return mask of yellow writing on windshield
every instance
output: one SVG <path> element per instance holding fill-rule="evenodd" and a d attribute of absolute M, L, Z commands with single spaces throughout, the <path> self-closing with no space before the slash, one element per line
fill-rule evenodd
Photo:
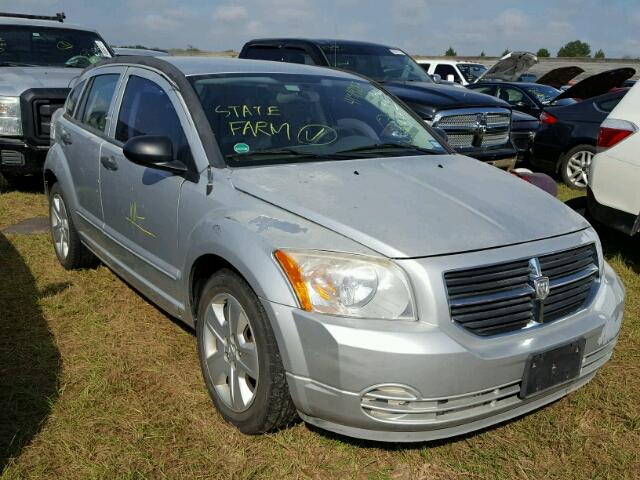
<path fill-rule="evenodd" d="M 231 105 L 225 106 L 221 105 L 217 105 L 214 111 L 219 114 L 224 115 L 226 119 L 232 117 L 237 118 L 247 118 L 259 116 L 279 116 L 281 115 L 279 107 L 275 105 L 248 105 L 245 104 L 241 105 Z"/>
<path fill-rule="evenodd" d="M 289 122 L 278 122 L 273 117 L 281 117 L 280 107 L 276 105 L 256 105 L 243 104 L 239 105 L 217 105 L 214 110 L 216 113 L 221 115 L 230 120 L 228 125 L 231 135 L 247 137 L 270 136 L 282 135 L 291 141 L 291 127 Z"/>
<path fill-rule="evenodd" d="M 291 129 L 289 123 L 274 124 L 274 123 L 262 120 L 255 121 L 249 120 L 238 120 L 229 122 L 228 124 L 230 131 L 233 136 L 240 135 L 245 137 L 248 136 L 257 137 L 260 135 L 273 136 L 281 134 L 285 136 L 289 141 L 291 138 Z"/>

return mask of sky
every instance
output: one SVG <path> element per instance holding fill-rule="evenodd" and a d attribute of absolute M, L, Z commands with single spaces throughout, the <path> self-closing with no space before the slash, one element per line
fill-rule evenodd
<path fill-rule="evenodd" d="M 69 22 L 96 29 L 112 45 L 142 44 L 149 47 L 182 48 L 190 45 L 203 50 L 219 51 L 231 49 L 238 51 L 247 40 L 260 37 L 300 36 L 315 38 L 337 38 L 373 41 L 399 47 L 411 54 L 440 55 L 451 45 L 459 55 L 479 55 L 483 50 L 487 56 L 499 55 L 506 49 L 535 51 L 544 46 L 555 56 L 559 47 L 572 40 L 579 39 L 591 44 L 592 52 L 602 48 L 608 57 L 640 57 L 640 9 L 638 0 L 549 0 L 522 1 L 504 0 L 371 0 L 247 0 L 243 2 L 208 0 L 112 0 L 92 1 L 70 0 L 0 0 L 0 11 L 45 14 L 65 11 Z"/>

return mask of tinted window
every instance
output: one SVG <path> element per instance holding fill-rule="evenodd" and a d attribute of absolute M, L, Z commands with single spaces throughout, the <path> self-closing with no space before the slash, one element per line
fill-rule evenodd
<path fill-rule="evenodd" d="M 474 64 L 458 63 L 458 68 L 467 81 L 467 82 L 472 83 L 485 73 L 487 69 L 484 65 L 480 64 Z"/>
<path fill-rule="evenodd" d="M 320 46 L 330 65 L 338 68 L 355 72 L 380 82 L 395 81 L 411 81 L 432 82 L 431 78 L 425 72 L 413 59 L 401 50 L 387 47 L 372 45 L 330 43 Z"/>
<path fill-rule="evenodd" d="M 597 104 L 600 109 L 608 113 L 612 111 L 617 105 L 620 101 L 622 97 L 618 97 L 616 98 L 608 99 L 600 102 Z"/>
<path fill-rule="evenodd" d="M 252 59 L 259 59 L 273 61 L 279 61 L 289 63 L 294 63 L 314 65 L 315 63 L 309 54 L 308 54 L 302 49 L 286 47 L 287 48 L 267 47 L 262 47 L 254 46 L 247 49 L 243 58 Z"/>
<path fill-rule="evenodd" d="M 74 87 L 70 93 L 67 99 L 65 106 L 65 112 L 72 116 L 78 103 L 81 93 L 85 83 L 85 80 Z"/>
<path fill-rule="evenodd" d="M 428 73 L 430 66 L 430 64 L 428 63 L 419 63 L 419 64 L 424 70 L 424 71 Z"/>
<path fill-rule="evenodd" d="M 128 80 L 121 106 L 116 127 L 115 138 L 123 143 L 133 137 L 146 135 L 165 136 L 172 140 L 176 159 L 189 163 L 190 157 L 188 142 L 177 113 L 166 92 L 157 84 L 147 79 L 132 75 Z"/>
<path fill-rule="evenodd" d="M 92 82 L 87 93 L 85 94 L 83 102 L 83 113 L 80 118 L 81 122 L 94 129 L 103 132 L 105 131 L 109 109 L 119 78 L 119 74 L 106 74 L 93 77 Z"/>
<path fill-rule="evenodd" d="M 111 56 L 109 49 L 100 37 L 94 32 L 63 28 L 56 28 L 33 26 L 6 26 L 0 26 L 0 63 L 19 64 L 45 66 L 62 66 L 84 68 L 105 58 Z"/>
<path fill-rule="evenodd" d="M 455 81 L 459 83 L 460 79 L 455 70 L 453 66 L 445 64 L 440 64 L 436 66 L 434 73 L 440 75 L 443 80 L 448 80 L 447 75 L 453 75 Z"/>
<path fill-rule="evenodd" d="M 486 86 L 481 86 L 477 87 L 473 86 L 472 90 L 482 93 L 494 96 L 495 94 L 495 87 L 490 85 L 484 85 Z"/>
<path fill-rule="evenodd" d="M 305 159 L 317 161 L 390 156 L 421 155 L 425 153 L 444 153 L 444 148 L 430 133 L 424 124 L 372 83 L 358 78 L 263 73 L 215 75 L 190 78 L 199 97 L 221 151 L 230 165 L 240 166 L 299 161 Z M 380 144 L 389 147 L 379 149 Z"/>

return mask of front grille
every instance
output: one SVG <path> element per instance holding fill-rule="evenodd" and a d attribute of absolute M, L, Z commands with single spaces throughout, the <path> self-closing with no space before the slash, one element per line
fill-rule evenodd
<path fill-rule="evenodd" d="M 543 256 L 533 259 L 525 259 L 488 266 L 448 272 L 444 276 L 452 320 L 465 329 L 478 335 L 485 336 L 515 331 L 537 323 L 547 323 L 569 315 L 582 308 L 588 299 L 598 275 L 598 262 L 596 249 L 593 243 L 576 248 Z M 545 300 L 539 300 L 533 284 L 533 279 L 538 274 L 533 270 L 534 265 L 539 265 L 540 275 L 549 278 L 549 293 Z"/>
<path fill-rule="evenodd" d="M 64 103 L 57 100 L 41 99 L 33 100 L 33 108 L 35 124 L 35 134 L 38 138 L 43 140 L 49 138 L 50 132 L 51 118 L 53 114 L 58 108 L 62 108 Z"/>
<path fill-rule="evenodd" d="M 449 144 L 455 148 L 465 149 L 469 148 L 490 147 L 501 145 L 508 143 L 511 123 L 511 113 L 505 109 L 494 108 L 490 109 L 465 109 L 447 110 L 438 112 L 432 126 L 443 129 L 447 133 L 449 140 Z"/>

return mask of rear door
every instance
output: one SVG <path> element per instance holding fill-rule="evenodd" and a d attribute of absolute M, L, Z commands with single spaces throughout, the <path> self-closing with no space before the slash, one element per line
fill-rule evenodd
<path fill-rule="evenodd" d="M 94 243 L 100 241 L 103 216 L 102 206 L 99 190 L 99 153 L 105 138 L 114 105 L 115 94 L 121 77 L 120 73 L 122 69 L 117 67 L 108 67 L 100 70 L 76 88 L 82 87 L 83 94 L 80 100 L 73 96 L 69 100 L 59 134 L 60 144 L 68 163 L 77 199 L 74 219 L 80 223 L 79 228 Z M 75 88 L 72 94 L 76 93 Z"/>
<path fill-rule="evenodd" d="M 194 142 L 195 131 L 183 127 L 189 124 L 181 102 L 172 85 L 157 73 L 141 68 L 128 68 L 124 81 L 124 89 L 114 115 L 113 127 L 109 135 L 114 138 L 109 142 L 105 142 L 101 154 L 101 196 L 104 207 L 104 232 L 109 241 L 110 254 L 115 262 L 137 281 L 151 298 L 167 310 L 175 314 L 182 308 L 176 300 L 176 282 L 181 276 L 179 254 L 177 247 L 177 214 L 181 188 L 186 178 L 169 172 L 132 163 L 123 154 L 122 147 L 130 138 L 147 135 L 157 135 L 169 137 L 172 141 L 176 160 L 182 161 L 196 174 L 189 141 Z"/>

